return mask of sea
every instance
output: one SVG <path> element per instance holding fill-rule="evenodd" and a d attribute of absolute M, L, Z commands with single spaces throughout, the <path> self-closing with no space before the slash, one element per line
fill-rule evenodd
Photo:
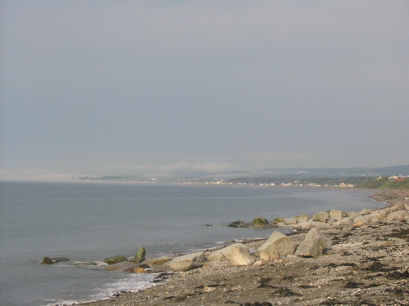
<path fill-rule="evenodd" d="M 82 302 L 105 299 L 120 291 L 136 291 L 156 285 L 153 281 L 157 274 L 130 274 L 105 270 L 104 258 L 119 255 L 132 257 L 141 246 L 145 247 L 148 257 L 155 257 L 182 254 L 211 248 L 250 238 L 265 238 L 272 234 L 272 229 L 246 229 L 226 227 L 230 223 L 237 220 L 251 221 L 256 217 L 263 217 L 269 220 L 279 217 L 291 217 L 302 214 L 312 214 L 319 211 L 334 209 L 346 211 L 356 211 L 366 208 L 378 208 L 383 205 L 368 198 L 369 192 L 360 190 L 297 189 L 272 187 L 266 188 L 245 186 L 161 185 L 82 183 L 0 182 L 0 305 L 70 305 Z M 45 257 L 65 257 L 70 260 L 50 265 L 42 265 L 41 260 Z"/>

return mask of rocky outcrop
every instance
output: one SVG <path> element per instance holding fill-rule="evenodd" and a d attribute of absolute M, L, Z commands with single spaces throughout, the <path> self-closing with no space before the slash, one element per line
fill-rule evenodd
<path fill-rule="evenodd" d="M 115 264 L 121 262 L 127 261 L 126 257 L 125 257 L 121 255 L 116 255 L 118 256 L 115 256 L 104 259 L 104 263 L 105 263 L 109 265 Z"/>
<path fill-rule="evenodd" d="M 277 259 L 281 256 L 285 256 L 294 254 L 296 246 L 294 242 L 287 236 L 280 232 L 275 231 L 266 242 L 257 250 L 256 255 L 262 260 L 268 261 Z"/>
<path fill-rule="evenodd" d="M 305 257 L 317 257 L 323 254 L 325 250 L 331 248 L 332 242 L 316 228 L 312 228 L 308 233 L 305 238 L 303 242 L 299 245 L 294 255 Z"/>
<path fill-rule="evenodd" d="M 144 247 L 141 247 L 137 252 L 132 260 L 132 262 L 138 264 L 144 261 L 145 259 L 145 257 L 146 251 Z"/>
<path fill-rule="evenodd" d="M 245 266 L 254 264 L 256 260 L 254 256 L 250 255 L 248 247 L 244 245 L 239 245 L 235 244 L 231 249 L 230 262 L 231 265 L 234 265 Z"/>

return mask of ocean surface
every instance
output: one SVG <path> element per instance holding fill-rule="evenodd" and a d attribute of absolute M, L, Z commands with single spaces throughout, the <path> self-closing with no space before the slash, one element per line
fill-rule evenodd
<path fill-rule="evenodd" d="M 311 214 L 315 212 L 332 209 L 355 211 L 365 208 L 378 208 L 383 204 L 370 201 L 368 191 L 352 190 L 325 190 L 220 186 L 177 186 L 117 184 L 0 182 L 0 305 L 44 305 L 69 304 L 106 298 L 119 291 L 133 291 L 152 286 L 153 274 L 126 274 L 104 271 L 103 259 L 115 255 L 133 256 L 140 247 L 145 246 L 148 257 L 153 257 L 188 252 L 207 248 L 250 237 L 268 237 L 274 230 L 237 229 L 225 227 L 231 222 L 238 220 L 250 221 L 259 216 L 272 220 L 277 217 L 291 217 L 304 213 Z M 40 265 L 41 259 L 45 257 L 68 257 L 71 261 L 48 265 Z"/>

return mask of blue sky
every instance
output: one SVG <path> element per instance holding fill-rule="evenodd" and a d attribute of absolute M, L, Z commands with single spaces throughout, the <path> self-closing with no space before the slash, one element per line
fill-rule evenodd
<path fill-rule="evenodd" d="M 1 94 L 0 166 L 2 179 L 58 179 L 81 175 L 188 175 L 268 168 L 307 167 L 379 167 L 409 163 L 409 1 L 343 1 L 95 1 L 19 1 L 3 0 L 0 5 L 1 22 L 0 77 Z"/>

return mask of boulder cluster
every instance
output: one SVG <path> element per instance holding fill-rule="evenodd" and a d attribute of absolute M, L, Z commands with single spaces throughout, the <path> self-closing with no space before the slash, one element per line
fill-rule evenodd
<path fill-rule="evenodd" d="M 305 231 L 315 227 L 318 228 L 328 227 L 332 225 L 352 225 L 357 226 L 367 224 L 378 221 L 409 221 L 409 205 L 403 203 L 377 210 L 364 209 L 359 212 L 344 212 L 340 210 L 334 210 L 318 212 L 311 217 L 307 214 L 303 214 L 295 217 L 287 218 L 276 218 L 271 222 L 264 218 L 259 217 L 250 223 L 240 220 L 230 223 L 227 227 L 246 228 L 280 228 L 284 227 L 299 231 Z"/>

